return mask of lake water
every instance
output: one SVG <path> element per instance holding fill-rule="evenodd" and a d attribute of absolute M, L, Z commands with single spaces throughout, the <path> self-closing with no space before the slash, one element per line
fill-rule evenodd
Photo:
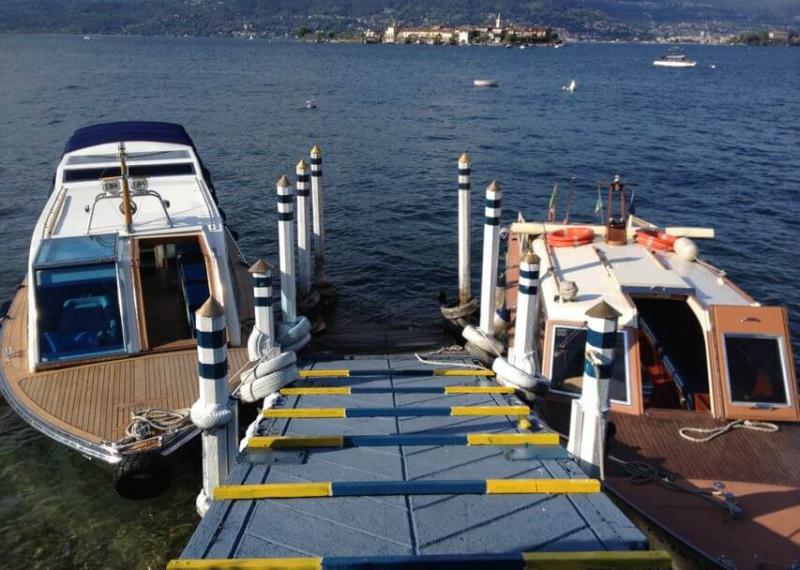
<path fill-rule="evenodd" d="M 324 152 L 329 277 L 337 284 L 340 300 L 323 344 L 345 351 L 444 343 L 436 297 L 440 290 L 456 293 L 456 158 L 466 150 L 473 160 L 474 288 L 478 278 L 483 187 L 494 177 L 503 185 L 504 222 L 512 222 L 519 209 L 529 218 L 544 217 L 553 182 L 562 184 L 560 217 L 574 176 L 571 219 L 592 221 L 597 183 L 618 173 L 636 185 L 638 215 L 666 225 L 710 225 L 717 229 L 717 240 L 699 243 L 702 255 L 727 271 L 731 278 L 763 303 L 788 305 L 798 355 L 800 300 L 795 224 L 800 220 L 800 49 L 692 46 L 685 51 L 699 63 L 690 70 L 659 69 L 650 64 L 663 48 L 649 45 L 578 45 L 559 50 L 297 44 L 215 39 L 108 38 L 0 36 L 0 243 L 4 244 L 4 262 L 0 271 L 0 301 L 10 297 L 25 270 L 30 233 L 47 196 L 63 144 L 74 129 L 95 122 L 142 119 L 184 123 L 213 174 L 220 200 L 247 256 L 277 261 L 274 183 L 317 143 Z M 179 552 L 195 525 L 194 498 L 200 485 L 197 449 L 187 449 L 176 459 L 174 483 L 168 493 L 152 501 L 128 502 L 114 495 L 108 474 L 29 428 L 3 403 L 0 407 L 0 549 L 9 568 L 158 568 Z M 498 89 L 473 89 L 474 78 L 498 79 Z M 567 95 L 560 87 L 575 78 L 579 91 Z M 318 98 L 318 110 L 304 109 L 308 97 Z"/>

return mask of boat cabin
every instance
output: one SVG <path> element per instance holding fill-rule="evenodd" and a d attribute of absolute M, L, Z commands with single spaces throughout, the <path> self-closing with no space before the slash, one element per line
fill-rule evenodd
<path fill-rule="evenodd" d="M 178 125 L 119 123 L 79 129 L 69 141 L 55 175 L 54 189 L 35 228 L 29 258 L 29 288 L 28 364 L 30 372 L 91 361 L 194 346 L 194 311 L 212 294 L 225 308 L 231 344 L 241 344 L 240 322 L 232 286 L 233 270 L 229 262 L 228 247 L 235 247 L 216 202 L 213 187 L 188 135 Z"/>
<path fill-rule="evenodd" d="M 581 393 L 586 335 L 586 311 L 603 299 L 620 313 L 610 394 L 612 412 L 642 415 L 649 409 L 681 409 L 709 415 L 715 418 L 800 421 L 800 411 L 785 308 L 762 306 L 731 282 L 722 271 L 697 258 L 694 243 L 688 240 L 676 248 L 653 242 L 660 234 L 630 226 L 621 235 L 614 231 L 614 245 L 606 240 L 606 226 L 592 226 L 588 239 L 565 246 L 553 245 L 547 234 L 532 241 L 533 250 L 541 259 L 536 329 L 541 373 L 551 379 L 551 394 L 572 397 Z"/>

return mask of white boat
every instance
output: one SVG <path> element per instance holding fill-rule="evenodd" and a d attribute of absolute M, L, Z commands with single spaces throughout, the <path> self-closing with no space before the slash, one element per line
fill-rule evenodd
<path fill-rule="evenodd" d="M 318 108 L 317 107 L 317 101 L 315 98 L 311 98 L 306 100 L 305 105 L 306 109 L 311 110 Z"/>
<path fill-rule="evenodd" d="M 653 61 L 654 66 L 681 68 L 696 67 L 696 61 L 690 59 L 681 53 L 669 53 Z"/>
<path fill-rule="evenodd" d="M 573 79 L 568 85 L 562 86 L 562 90 L 566 91 L 570 93 L 575 92 L 577 89 L 577 84 L 575 80 Z"/>
<path fill-rule="evenodd" d="M 192 141 L 182 126 L 167 123 L 119 122 L 80 128 L 68 141 L 54 178 L 54 187 L 33 230 L 27 272 L 1 322 L 0 335 L 4 354 L 0 368 L 0 392 L 12 408 L 30 425 L 56 441 L 115 469 L 115 487 L 123 496 L 138 497 L 157 493 L 169 482 L 164 458 L 198 434 L 187 413 L 198 396 L 197 365 L 194 313 L 211 295 L 222 305 L 228 325 L 230 388 L 236 387 L 237 371 L 247 363 L 247 340 L 253 312 L 252 286 L 247 266 L 221 211 L 209 174 L 197 154 Z"/>
<path fill-rule="evenodd" d="M 497 87 L 499 84 L 497 80 L 485 79 L 475 79 L 472 84 L 477 87 Z"/>

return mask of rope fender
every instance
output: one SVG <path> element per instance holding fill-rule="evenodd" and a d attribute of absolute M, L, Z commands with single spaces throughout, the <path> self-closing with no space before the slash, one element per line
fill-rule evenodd
<path fill-rule="evenodd" d="M 499 356 L 501 355 L 504 347 L 502 343 L 497 339 L 484 333 L 484 332 L 477 328 L 471 325 L 464 328 L 461 335 L 470 343 L 471 343 L 490 355 Z"/>
<path fill-rule="evenodd" d="M 440 310 L 444 318 L 450 320 L 454 320 L 469 317 L 477 311 L 479 305 L 477 299 L 471 298 L 467 303 L 454 305 L 441 305 Z"/>
<path fill-rule="evenodd" d="M 299 374 L 297 366 L 293 361 L 290 365 L 270 373 L 264 376 L 257 376 L 252 380 L 247 383 L 240 386 L 239 396 L 243 402 L 252 403 L 259 401 L 278 391 L 298 378 Z M 282 356 L 290 354 L 294 357 L 294 352 L 283 353 Z"/>
<path fill-rule="evenodd" d="M 549 381 L 545 378 L 537 374 L 529 373 L 512 365 L 505 357 L 498 357 L 493 361 L 492 368 L 502 385 L 523 389 L 534 393 L 539 396 L 544 396 L 547 392 L 549 388 Z"/>
<path fill-rule="evenodd" d="M 290 346 L 293 347 L 302 341 L 306 341 L 298 347 L 301 348 L 310 340 L 311 322 L 304 316 L 300 316 L 296 322 L 292 326 L 288 326 L 283 322 L 279 327 L 278 342 L 284 350 L 288 350 Z"/>
<path fill-rule="evenodd" d="M 190 410 L 190 416 L 194 425 L 203 430 L 207 430 L 224 426 L 233 418 L 233 414 L 230 408 L 226 405 L 207 405 L 198 399 L 192 406 Z"/>

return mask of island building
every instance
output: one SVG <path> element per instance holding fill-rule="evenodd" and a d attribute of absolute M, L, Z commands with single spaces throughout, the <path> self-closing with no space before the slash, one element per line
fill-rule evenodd
<path fill-rule="evenodd" d="M 558 41 L 558 35 L 551 27 L 539 26 L 518 26 L 511 24 L 504 24 L 498 13 L 493 25 L 478 27 L 448 27 L 437 25 L 422 27 L 400 27 L 394 24 L 386 28 L 383 37 L 383 43 L 392 44 L 428 44 L 432 45 L 445 44 L 468 45 L 476 43 L 487 44 L 516 43 L 553 43 Z"/>

